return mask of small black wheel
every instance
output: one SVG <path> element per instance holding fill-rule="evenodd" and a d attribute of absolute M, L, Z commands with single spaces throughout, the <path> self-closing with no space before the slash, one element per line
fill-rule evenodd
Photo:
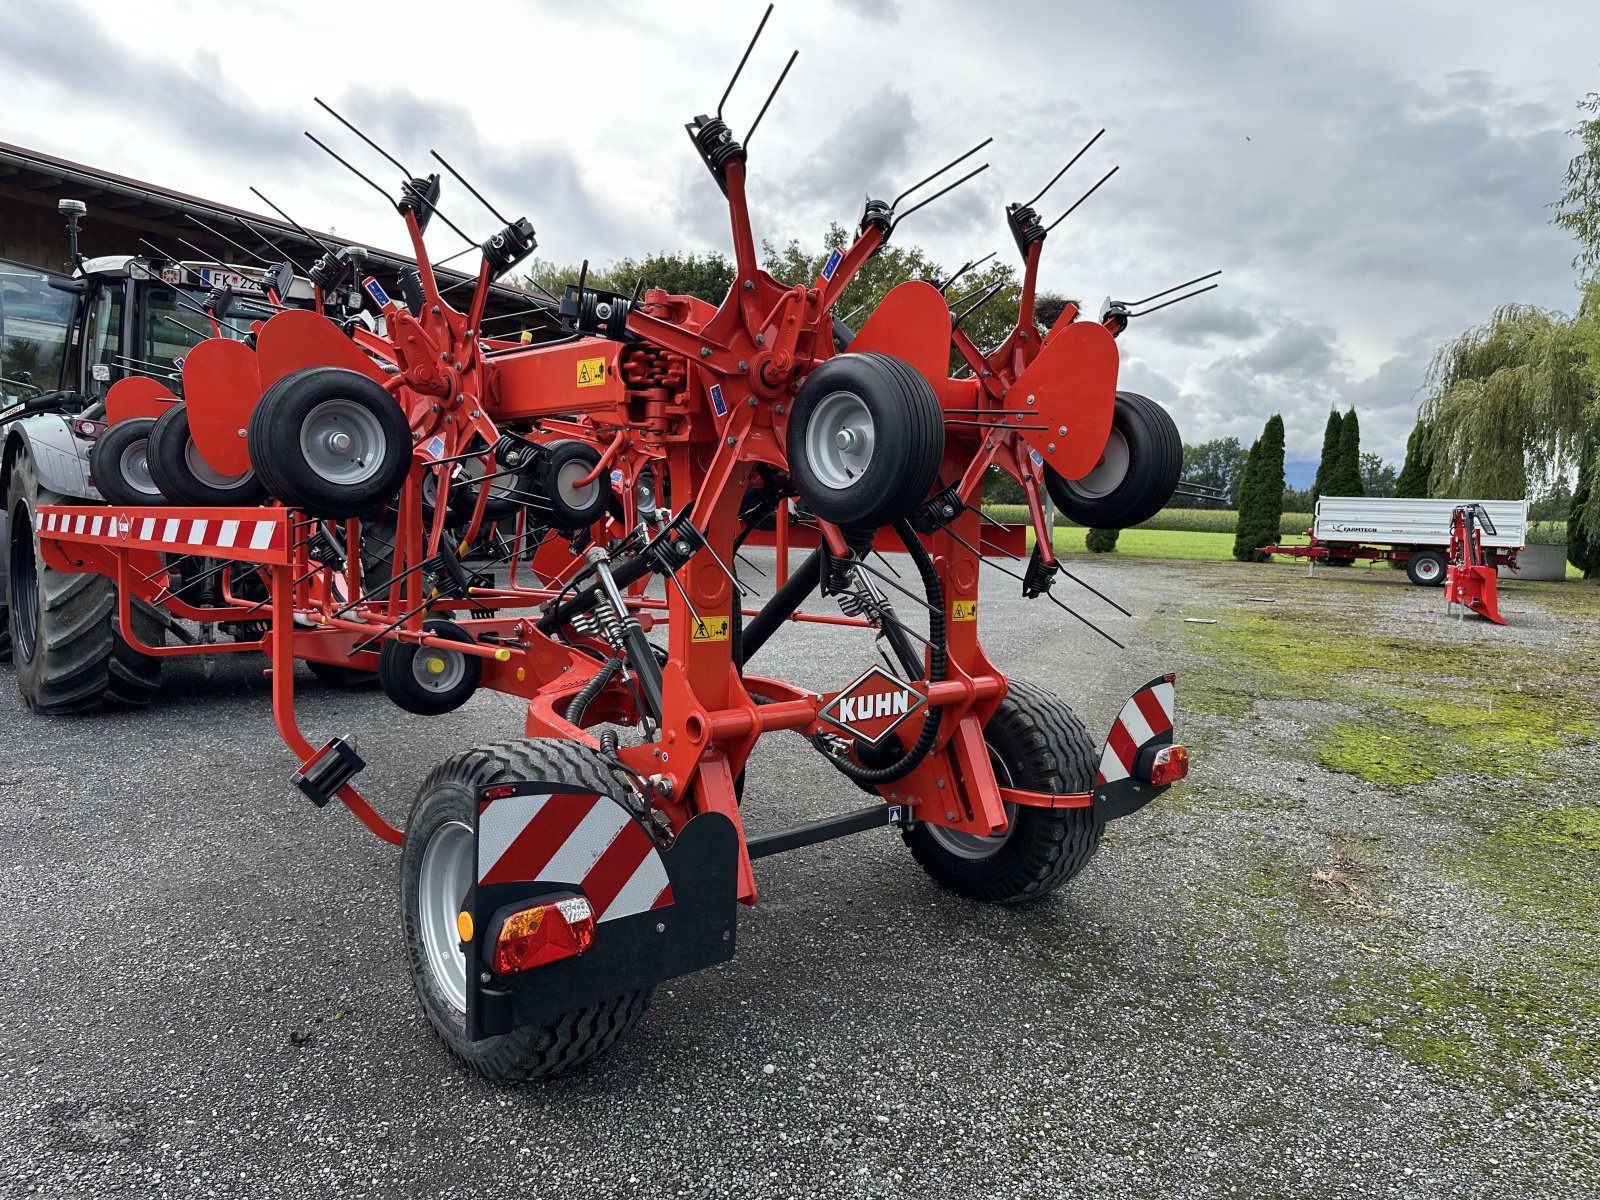
<path fill-rule="evenodd" d="M 260 503 L 267 491 L 252 469 L 236 476 L 223 475 L 207 463 L 192 438 L 188 421 L 186 404 L 180 403 L 172 406 L 156 420 L 148 435 L 148 467 L 156 486 L 174 503 L 195 506 L 248 506 Z"/>
<path fill-rule="evenodd" d="M 539 739 L 481 747 L 458 754 L 436 766 L 420 789 L 406 825 L 401 864 L 403 928 L 412 983 L 426 1017 L 454 1057 L 484 1077 L 497 1082 L 537 1080 L 574 1067 L 610 1047 L 642 1017 L 649 1007 L 651 989 L 635 990 L 548 1021 L 473 1042 L 466 1039 L 467 956 L 461 945 L 455 922 L 473 880 L 475 809 L 481 787 L 529 778 L 574 784 L 599 795 L 624 796 L 629 786 L 595 751 L 570 742 Z"/>
<path fill-rule="evenodd" d="M 921 374 L 899 359 L 879 353 L 843 353 L 823 363 L 810 373 L 794 400 L 787 423 L 787 452 L 793 484 L 812 512 L 826 520 L 853 528 L 876 529 L 908 516 L 923 503 L 938 476 L 944 449 L 943 413 L 935 390 Z"/>
<path fill-rule="evenodd" d="M 95 487 L 109 504 L 136 506 L 165 504 L 167 500 L 153 478 L 149 462 L 149 440 L 156 418 L 128 418 L 112 425 L 95 442 L 89 457 L 90 474 Z"/>
<path fill-rule="evenodd" d="M 386 695 L 401 708 L 420 715 L 436 715 L 456 710 L 473 695 L 481 679 L 482 659 L 476 656 L 446 649 L 389 639 L 384 641 L 379 656 L 378 678 Z M 435 636 L 469 644 L 475 641 L 468 632 L 454 623 L 440 619 L 424 621 L 424 630 Z"/>
<path fill-rule="evenodd" d="M 586 529 L 606 514 L 612 495 L 609 478 L 604 475 L 587 483 L 580 483 L 600 463 L 601 453 L 593 446 L 577 439 L 560 439 L 544 444 L 523 475 L 527 502 L 546 525 L 566 533 Z"/>
<path fill-rule="evenodd" d="M 1040 899 L 1078 874 L 1097 851 L 1104 822 L 1092 808 L 1048 809 L 1007 805 L 1009 824 L 1005 831 L 986 838 L 924 823 L 917 824 L 903 836 L 914 856 L 932 878 L 951 890 L 981 902 L 1011 905 Z M 1015 681 L 983 732 L 1000 785 L 1058 794 L 1087 792 L 1093 788 L 1097 759 L 1095 746 L 1071 708 L 1044 689 Z"/>
<path fill-rule="evenodd" d="M 1435 550 L 1422 550 L 1414 553 L 1406 563 L 1406 572 L 1410 581 L 1417 586 L 1443 586 L 1446 578 L 1446 559 L 1442 552 Z"/>
<path fill-rule="evenodd" d="M 1046 483 L 1050 496 L 1066 518 L 1087 528 L 1124 529 L 1148 520 L 1168 504 L 1179 481 L 1182 465 L 1182 442 L 1175 424 L 1165 409 L 1143 396 L 1129 392 L 1116 392 L 1112 426 L 1100 464 L 1081 480 L 1067 480 L 1047 466 Z"/>
<path fill-rule="evenodd" d="M 398 402 L 376 381 L 356 371 L 335 367 L 315 367 L 293 372 L 270 387 L 257 404 L 247 429 L 250 460 L 271 494 L 289 506 L 316 518 L 340 519 L 364 516 L 384 507 L 397 494 L 412 465 L 412 442 L 406 417 Z"/>

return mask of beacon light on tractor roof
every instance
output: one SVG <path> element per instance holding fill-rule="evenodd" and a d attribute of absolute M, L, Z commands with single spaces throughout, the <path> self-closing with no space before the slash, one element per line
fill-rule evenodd
<path fill-rule="evenodd" d="M 581 954 L 594 943 L 596 915 L 590 902 L 582 896 L 571 894 L 511 910 L 504 915 L 497 914 L 489 926 L 493 930 L 491 967 L 497 975 L 508 975 Z"/>

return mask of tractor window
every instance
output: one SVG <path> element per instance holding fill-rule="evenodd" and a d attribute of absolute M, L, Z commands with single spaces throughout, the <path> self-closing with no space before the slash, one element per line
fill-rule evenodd
<path fill-rule="evenodd" d="M 202 340 L 213 337 L 210 319 L 200 310 L 205 292 L 187 288 L 180 290 L 165 286 L 151 286 L 144 292 L 144 315 L 143 358 L 166 365 L 184 355 Z M 266 320 L 272 314 L 268 308 L 237 301 L 233 312 L 220 327 L 222 336 L 231 340 L 242 340 L 253 322 Z"/>
<path fill-rule="evenodd" d="M 100 288 L 96 296 L 87 322 L 85 374 L 81 388 L 87 395 L 104 396 L 112 383 L 130 373 L 122 354 L 122 336 L 124 292 L 120 283 Z"/>
<path fill-rule="evenodd" d="M 0 396 L 5 406 L 61 387 L 67 344 L 76 298 L 74 294 L 50 287 L 47 273 L 0 260 Z"/>

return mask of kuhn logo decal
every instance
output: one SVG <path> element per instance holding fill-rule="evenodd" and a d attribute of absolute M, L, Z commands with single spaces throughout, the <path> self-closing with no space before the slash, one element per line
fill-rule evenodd
<path fill-rule="evenodd" d="M 900 724 L 923 707 L 927 701 L 922 694 L 876 665 L 841 691 L 818 714 L 820 719 L 867 743 L 878 744 Z"/>

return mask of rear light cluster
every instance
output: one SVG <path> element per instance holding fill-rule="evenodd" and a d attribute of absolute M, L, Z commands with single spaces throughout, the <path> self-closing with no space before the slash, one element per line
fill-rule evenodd
<path fill-rule="evenodd" d="M 80 418 L 72 420 L 71 425 L 73 431 L 78 437 L 89 440 L 97 439 L 104 434 L 109 426 L 104 422 Z"/>
<path fill-rule="evenodd" d="M 515 910 L 502 921 L 496 935 L 491 964 L 494 972 L 501 975 L 512 974 L 583 953 L 593 943 L 596 923 L 594 909 L 585 897 L 573 895 Z"/>
<path fill-rule="evenodd" d="M 1160 747 L 1152 758 L 1148 781 L 1155 786 L 1163 786 L 1175 783 L 1185 778 L 1188 772 L 1189 756 L 1186 747 L 1180 743 Z"/>

